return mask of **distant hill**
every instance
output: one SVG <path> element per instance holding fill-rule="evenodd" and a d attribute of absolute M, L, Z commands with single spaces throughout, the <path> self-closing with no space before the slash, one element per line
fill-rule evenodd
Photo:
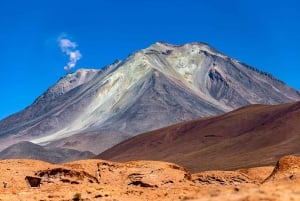
<path fill-rule="evenodd" d="M 0 152 L 0 159 L 11 159 L 15 158 L 24 159 L 35 159 L 53 163 L 61 163 L 69 161 L 84 159 L 89 158 L 96 156 L 92 153 L 87 151 L 83 152 L 78 151 L 76 150 L 59 148 L 50 150 L 44 148 L 44 147 L 34 144 L 30 142 L 24 141 L 25 142 L 20 142 L 9 147 Z"/>
<path fill-rule="evenodd" d="M 275 165 L 277 159 L 284 155 L 293 154 L 300 155 L 300 102 L 293 102 L 295 103 L 283 104 L 274 106 L 260 105 L 254 105 L 245 107 L 226 114 L 214 117 L 195 120 L 177 124 L 137 136 L 125 141 L 102 153 L 96 157 L 107 160 L 119 161 L 142 160 L 157 160 L 173 162 L 177 163 L 195 172 L 205 170 L 214 170 L 218 169 L 227 170 L 240 168 L 261 166 L 268 165 Z"/>

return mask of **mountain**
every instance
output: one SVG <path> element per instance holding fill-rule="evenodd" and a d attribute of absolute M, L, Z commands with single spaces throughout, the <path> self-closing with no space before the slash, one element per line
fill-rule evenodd
<path fill-rule="evenodd" d="M 64 162 L 77 160 L 89 158 L 96 156 L 92 153 L 87 151 L 83 152 L 77 151 L 78 150 L 66 149 L 58 148 L 50 150 L 44 148 L 44 147 L 37 145 L 33 143 L 24 141 L 25 142 L 20 142 L 9 147 L 0 152 L 0 159 L 4 159 L 21 158 L 44 160 L 43 161 L 54 163 L 62 163 Z"/>
<path fill-rule="evenodd" d="M 115 161 L 144 160 L 159 160 L 173 162 L 188 168 L 194 172 L 221 169 L 225 170 L 270 165 L 274 165 L 280 156 L 292 154 L 300 156 L 300 126 L 299 122 L 300 114 L 300 102 L 296 102 L 272 106 L 268 105 L 254 105 L 245 107 L 219 116 L 200 119 L 181 123 L 147 133 L 139 135 L 121 143 L 106 151 L 96 157 Z"/>
<path fill-rule="evenodd" d="M 205 117 L 223 113 L 250 104 L 276 104 L 290 102 L 300 99 L 300 93 L 286 85 L 269 74 L 260 71 L 231 58 L 203 43 L 191 43 L 179 46 L 158 42 L 145 49 L 135 52 L 123 61 L 117 61 L 111 65 L 99 70 L 81 69 L 60 79 L 55 85 L 51 87 L 32 104 L 20 112 L 0 121 L 0 145 L 2 149 L 20 141 L 29 141 L 52 148 L 60 147 L 76 149 L 83 151 L 88 150 L 95 153 L 99 153 L 122 141 L 141 133 L 160 128 L 173 124 L 201 117 Z"/>

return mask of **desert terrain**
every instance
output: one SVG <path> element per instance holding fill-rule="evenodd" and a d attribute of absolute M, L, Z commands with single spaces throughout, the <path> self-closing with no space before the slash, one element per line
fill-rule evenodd
<path fill-rule="evenodd" d="M 235 201 L 293 201 L 300 200 L 300 157 L 290 155 L 280 158 L 275 166 L 267 166 L 227 171 L 215 170 L 192 173 L 188 170 L 173 163 L 157 161 L 133 161 L 122 163 L 107 161 L 98 159 L 84 160 L 61 164 L 52 164 L 37 160 L 23 159 L 12 159 L 0 161 L 1 181 L 0 196 L 0 200 L 6 201 L 25 200 L 53 201 L 60 200 L 109 200 L 113 201 L 122 200 L 212 200 L 220 201 L 222 200 Z"/>

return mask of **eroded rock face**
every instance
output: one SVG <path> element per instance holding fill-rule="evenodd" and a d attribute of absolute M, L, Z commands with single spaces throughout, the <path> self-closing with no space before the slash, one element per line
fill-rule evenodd
<path fill-rule="evenodd" d="M 236 185 L 248 183 L 256 183 L 256 181 L 245 174 L 236 172 L 234 171 L 209 171 L 205 172 L 196 174 L 193 175 L 193 182 L 198 183 L 204 185 L 218 184 L 221 185 Z"/>
<path fill-rule="evenodd" d="M 98 163 L 98 165 L 101 176 L 100 182 L 103 183 L 115 182 L 121 185 L 136 186 L 150 188 L 157 188 L 163 186 L 170 185 L 174 185 L 183 182 L 191 182 L 191 173 L 186 169 L 175 164 L 163 162 L 139 161 L 124 163 L 114 163 L 106 161 L 104 162 Z"/>
<path fill-rule="evenodd" d="M 299 172 L 300 170 L 300 157 L 292 155 L 287 155 L 289 156 L 285 156 L 279 159 L 278 163 L 276 165 L 276 171 L 283 173 L 288 173 Z"/>
<path fill-rule="evenodd" d="M 60 183 L 60 182 L 64 183 L 77 184 L 81 183 L 85 180 L 87 180 L 88 183 L 99 183 L 98 178 L 84 171 L 78 171 L 69 169 L 61 168 L 52 168 L 54 169 L 41 170 L 35 173 L 35 175 L 39 176 L 40 179 L 42 184 L 49 183 Z"/>
<path fill-rule="evenodd" d="M 292 155 L 288 155 L 281 158 L 280 158 L 275 167 L 272 173 L 264 182 L 269 182 L 282 179 L 283 180 L 299 180 L 300 178 L 300 157 Z"/>

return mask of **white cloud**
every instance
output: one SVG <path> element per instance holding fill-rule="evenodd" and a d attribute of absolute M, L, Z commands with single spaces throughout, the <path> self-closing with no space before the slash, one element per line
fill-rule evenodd
<path fill-rule="evenodd" d="M 68 48 L 76 48 L 77 46 L 77 44 L 68 39 L 62 38 L 61 40 L 60 38 L 59 44 L 60 42 L 60 47 L 61 47 L 63 51 L 67 51 Z"/>
<path fill-rule="evenodd" d="M 60 38 L 59 41 L 59 45 L 63 53 L 64 53 L 69 56 L 69 62 L 65 65 L 64 69 L 68 72 L 73 68 L 76 66 L 77 61 L 81 59 L 82 57 L 82 56 L 79 50 L 75 49 L 77 48 L 77 44 L 74 42 L 66 38 Z"/>

